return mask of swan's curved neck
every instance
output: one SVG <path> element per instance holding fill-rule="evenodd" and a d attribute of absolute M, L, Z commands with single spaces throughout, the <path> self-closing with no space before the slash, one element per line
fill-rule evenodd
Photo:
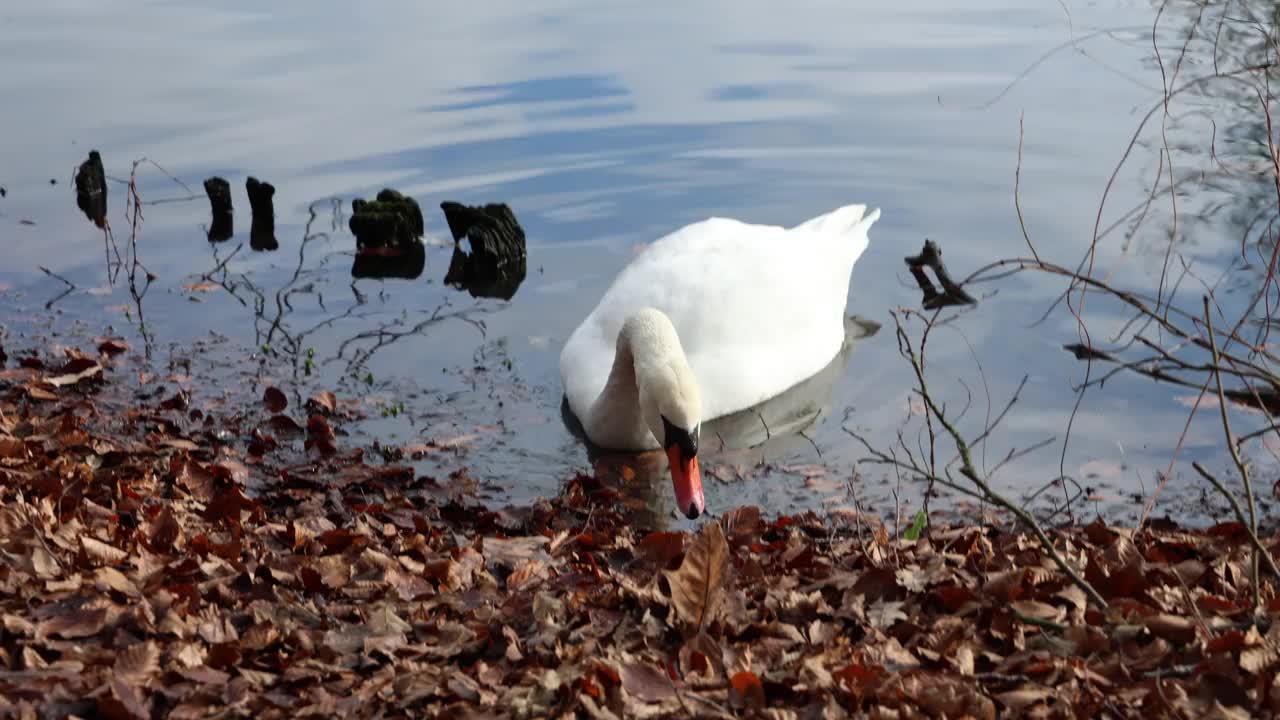
<path fill-rule="evenodd" d="M 603 390 L 591 406 L 587 426 L 594 429 L 592 440 L 601 446 L 620 449 L 644 449 L 652 446 L 655 441 L 644 420 L 642 401 L 636 368 L 636 357 L 630 333 L 624 329 L 618 337 L 613 365 Z"/>
<path fill-rule="evenodd" d="M 662 412 L 669 412 L 669 420 L 692 428 L 700 409 L 698 397 L 681 343 L 668 317 L 657 310 L 647 308 L 626 319 L 618 335 L 614 360 L 605 386 L 590 408 L 588 426 L 593 429 L 592 440 L 607 448 L 642 450 L 659 447 Z"/>

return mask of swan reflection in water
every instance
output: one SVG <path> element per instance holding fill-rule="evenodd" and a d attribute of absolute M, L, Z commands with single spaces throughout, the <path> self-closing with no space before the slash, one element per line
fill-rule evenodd
<path fill-rule="evenodd" d="M 822 370 L 780 394 L 750 408 L 702 423 L 699 456 L 704 467 L 730 456 L 736 462 L 764 463 L 766 457 L 774 457 L 812 444 L 803 434 L 830 411 L 831 390 L 843 375 L 853 351 L 860 343 L 878 333 L 879 323 L 855 316 L 846 318 L 844 342 L 840 351 Z M 662 528 L 670 525 L 675 513 L 667 456 L 662 451 L 622 452 L 603 450 L 589 441 L 577 419 L 570 410 L 566 399 L 562 399 L 561 416 L 567 428 L 587 449 L 588 456 L 601 482 L 619 489 L 622 499 L 620 503 L 630 519 L 640 527 Z M 723 507 L 710 509 L 717 514 L 730 508 L 722 502 Z"/>

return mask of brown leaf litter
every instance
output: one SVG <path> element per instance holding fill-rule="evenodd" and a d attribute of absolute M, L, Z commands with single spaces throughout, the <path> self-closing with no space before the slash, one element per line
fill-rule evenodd
<path fill-rule="evenodd" d="M 555 499 L 497 511 L 462 501 L 447 479 L 423 477 L 339 441 L 336 396 L 318 393 L 290 415 L 285 392 L 266 392 L 234 417 L 195 416 L 186 396 L 140 396 L 114 378 L 123 346 L 104 343 L 97 356 L 35 362 L 0 379 L 0 716 L 45 717 L 624 717 L 1259 717 L 1280 712 L 1280 603 L 1274 579 L 1265 577 L 1256 608 L 1244 529 L 1230 523 L 1194 532 L 1162 521 L 1139 532 L 1095 524 L 1050 533 L 1056 547 L 1109 601 L 1106 609 L 1091 606 L 1028 534 L 994 527 L 936 527 L 916 541 L 899 541 L 864 517 L 765 516 L 755 507 L 738 508 L 688 534 L 634 526 L 617 494 L 589 475 L 572 478 Z M 307 431 L 285 436 L 276 417 L 290 417 Z"/>

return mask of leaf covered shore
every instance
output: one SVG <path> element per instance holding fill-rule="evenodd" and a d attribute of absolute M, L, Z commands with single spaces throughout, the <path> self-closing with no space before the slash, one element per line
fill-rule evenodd
<path fill-rule="evenodd" d="M 1272 577 L 1251 588 L 1248 538 L 1236 523 L 1192 530 L 1159 520 L 1138 531 L 1096 523 L 1050 532 L 1055 548 L 1105 597 L 1106 608 L 1090 604 L 1030 535 L 1009 526 L 934 525 L 918 540 L 896 537 L 876 518 L 853 514 L 776 516 L 754 506 L 729 509 L 691 533 L 637 526 L 615 488 L 585 473 L 566 480 L 558 496 L 525 507 L 483 508 L 461 492 L 467 470 L 434 479 L 343 439 L 350 405 L 328 392 L 294 403 L 274 387 L 246 406 L 204 410 L 190 387 L 155 377 L 145 384 L 120 367 L 128 349 L 120 340 L 105 340 L 52 355 L 13 353 L 0 375 L 0 717 L 350 717 L 1259 717 L 1280 711 L 1280 604 Z"/>

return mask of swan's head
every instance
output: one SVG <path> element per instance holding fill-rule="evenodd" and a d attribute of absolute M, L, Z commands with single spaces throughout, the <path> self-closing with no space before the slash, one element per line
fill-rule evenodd
<path fill-rule="evenodd" d="M 701 421 L 701 399 L 697 379 L 688 364 L 676 332 L 669 319 L 657 310 L 646 310 L 636 314 L 628 322 L 623 332 L 628 336 L 635 361 L 636 379 L 645 423 L 666 454 L 669 461 L 677 506 L 688 518 L 694 519 L 706 510 L 697 456 Z"/>
<path fill-rule="evenodd" d="M 669 462 L 677 507 L 690 519 L 695 519 L 706 509 L 697 456 L 700 432 L 700 404 L 697 385 L 692 373 L 684 364 L 674 367 L 652 386 L 650 403 L 645 412 L 646 422 L 666 453 Z"/>

